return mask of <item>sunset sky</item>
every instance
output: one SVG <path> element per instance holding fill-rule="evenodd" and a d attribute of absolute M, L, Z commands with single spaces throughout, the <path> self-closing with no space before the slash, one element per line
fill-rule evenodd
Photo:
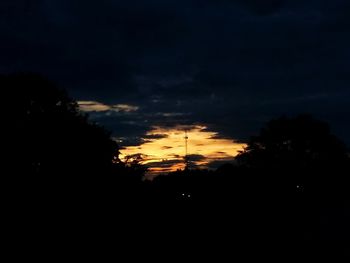
<path fill-rule="evenodd" d="M 206 127 L 202 126 L 176 126 L 178 127 L 168 128 L 154 127 L 146 136 L 147 140 L 142 144 L 138 146 L 129 146 L 122 150 L 122 157 L 139 153 L 144 154 L 145 163 L 149 168 L 151 173 L 162 173 L 179 169 L 185 169 L 184 158 L 186 156 L 185 143 L 186 130 L 188 139 L 187 148 L 187 155 L 192 168 L 216 168 L 221 164 L 232 162 L 238 151 L 243 150 L 244 144 L 240 143 L 235 143 L 233 140 L 217 138 L 217 133 L 206 131 Z"/>
<path fill-rule="evenodd" d="M 78 101 L 82 111 L 89 114 L 91 120 L 111 130 L 113 138 L 121 145 L 123 155 L 141 152 L 146 156 L 147 162 L 154 171 L 161 169 L 165 171 L 179 167 L 184 153 L 183 145 L 184 127 L 189 129 L 189 153 L 197 165 L 215 168 L 224 161 L 230 161 L 250 136 L 256 134 L 266 121 L 284 115 L 307 113 L 330 123 L 335 134 L 350 145 L 350 50 L 350 1 L 346 0 L 175 0 L 108 0 L 94 1 L 72 0 L 1 0 L 0 5 L 0 28 L 1 32 L 0 73 L 23 72 L 39 73 L 53 81 L 60 87 L 67 89 L 70 95 Z"/>
<path fill-rule="evenodd" d="M 133 155 L 141 154 L 144 160 L 144 164 L 148 167 L 151 174 L 163 173 L 185 168 L 184 157 L 186 156 L 185 143 L 186 133 L 188 138 L 187 143 L 187 155 L 192 168 L 216 168 L 220 165 L 229 162 L 233 162 L 235 157 L 239 151 L 243 149 L 245 145 L 244 143 L 236 142 L 232 139 L 221 138 L 218 132 L 209 131 L 206 126 L 198 125 L 182 125 L 178 124 L 170 127 L 154 126 L 142 137 L 137 145 L 128 145 L 128 142 L 121 150 L 121 159 L 125 161 L 125 157 Z M 134 114 L 138 115 L 139 107 L 125 104 L 108 105 L 93 101 L 79 101 L 78 103 L 82 112 L 90 114 L 94 114 L 98 113 L 102 115 L 109 116 L 113 114 L 121 114 L 123 115 Z M 129 137 L 114 137 L 115 141 L 123 145 L 125 140 L 129 140 Z M 169 113 L 162 113 L 166 117 L 171 118 L 173 114 Z"/>

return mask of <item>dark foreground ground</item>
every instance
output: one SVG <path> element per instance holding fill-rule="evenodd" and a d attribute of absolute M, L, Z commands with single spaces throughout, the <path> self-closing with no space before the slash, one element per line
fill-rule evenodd
<path fill-rule="evenodd" d="M 349 241 L 350 203 L 344 192 L 308 192 L 305 188 L 286 186 L 275 189 L 275 184 L 254 178 L 255 183 L 248 179 L 219 177 L 213 181 L 211 176 L 193 177 L 187 178 L 182 175 L 148 182 L 102 179 L 67 180 L 59 179 L 19 179 L 3 184 L 3 230 L 8 233 L 7 244 L 14 244 L 19 248 L 13 253 L 14 257 L 24 253 L 33 254 L 42 257 L 42 251 L 60 257 L 68 252 L 81 253 L 85 256 L 101 248 L 105 251 L 102 256 L 112 252 L 116 259 L 125 253 L 129 259 L 139 256 L 145 259 L 149 257 L 160 257 L 166 261 L 171 258 L 221 260 L 219 258 L 255 260 L 275 259 L 282 260 L 316 260 L 325 259 L 331 262 L 346 261 L 349 256 Z"/>

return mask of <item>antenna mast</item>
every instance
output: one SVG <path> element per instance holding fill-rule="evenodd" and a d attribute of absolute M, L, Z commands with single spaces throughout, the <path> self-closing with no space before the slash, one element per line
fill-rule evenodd
<path fill-rule="evenodd" d="M 185 159 L 184 157 L 185 165 L 185 169 L 186 171 L 189 167 L 188 149 L 188 137 L 189 139 L 187 132 L 187 130 L 185 130 L 185 138 L 184 136 L 185 142 Z"/>

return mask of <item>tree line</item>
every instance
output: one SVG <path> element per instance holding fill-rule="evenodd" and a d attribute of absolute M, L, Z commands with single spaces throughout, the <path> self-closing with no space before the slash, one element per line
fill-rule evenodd
<path fill-rule="evenodd" d="M 45 78 L 34 74 L 0 75 L 0 86 L 3 93 L 3 150 L 4 162 L 2 175 L 5 192 L 17 203 L 48 205 L 57 205 L 65 201 L 66 208 L 73 208 L 72 203 L 80 201 L 79 207 L 97 209 L 101 211 L 117 204 L 164 204 L 168 207 L 176 208 L 177 216 L 182 215 L 192 218 L 203 220 L 207 216 L 219 218 L 213 221 L 222 225 L 228 231 L 227 226 L 234 222 L 248 228 L 247 233 L 255 233 L 274 235 L 279 238 L 284 235 L 300 241 L 311 240 L 348 240 L 349 227 L 346 221 L 350 219 L 349 176 L 350 169 L 349 152 L 345 144 L 333 135 L 328 124 L 315 119 L 309 115 L 300 115 L 294 118 L 282 117 L 268 122 L 258 135 L 251 137 L 245 149 L 237 155 L 235 163 L 225 164 L 214 171 L 190 169 L 159 176 L 152 181 L 143 180 L 146 170 L 138 161 L 125 163 L 119 159 L 119 148 L 116 142 L 112 140 L 110 133 L 98 125 L 89 121 L 88 117 L 80 112 L 77 103 L 64 91 Z M 286 229 L 283 224 L 290 224 Z M 266 228 L 271 229 L 268 234 Z M 280 233 L 277 229 L 284 229 Z"/>

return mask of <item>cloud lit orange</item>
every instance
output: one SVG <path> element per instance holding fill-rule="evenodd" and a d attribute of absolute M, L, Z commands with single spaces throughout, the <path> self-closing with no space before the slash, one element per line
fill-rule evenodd
<path fill-rule="evenodd" d="M 183 169 L 185 165 L 183 161 L 185 154 L 185 130 L 187 130 L 188 138 L 188 153 L 190 157 L 190 161 L 197 167 L 203 168 L 207 168 L 210 163 L 214 161 L 232 161 L 237 154 L 245 145 L 245 144 L 234 142 L 233 140 L 217 138 L 217 133 L 207 131 L 205 126 L 197 126 L 191 127 L 179 126 L 175 128 L 168 128 L 154 127 L 152 131 L 147 134 L 145 143 L 139 146 L 131 146 L 121 151 L 121 157 L 125 159 L 125 156 L 142 153 L 144 157 L 144 164 L 149 167 L 151 173 L 160 173 L 172 171 L 176 171 L 178 169 Z"/>

